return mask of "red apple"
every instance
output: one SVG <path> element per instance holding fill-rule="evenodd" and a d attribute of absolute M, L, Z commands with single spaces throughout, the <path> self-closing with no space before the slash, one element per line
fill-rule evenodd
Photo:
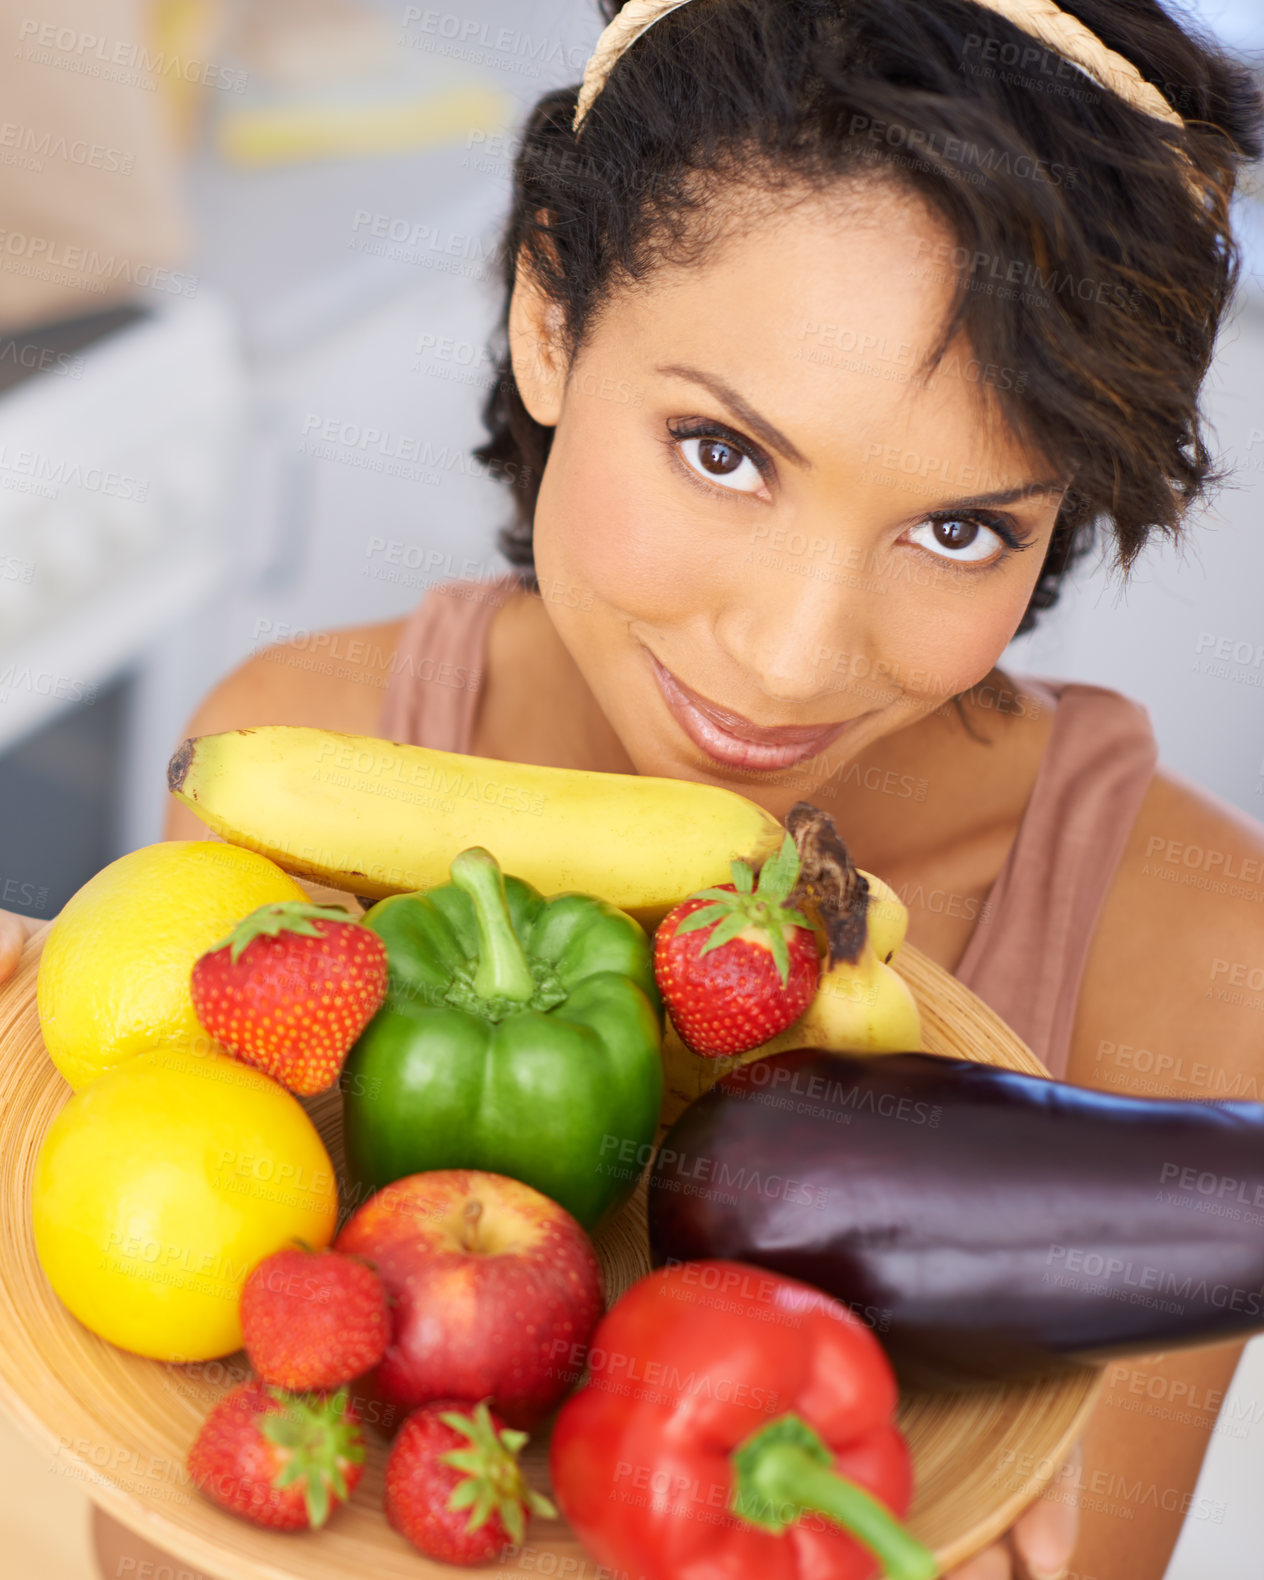
<path fill-rule="evenodd" d="M 530 1431 L 579 1381 L 586 1345 L 604 1307 L 601 1267 L 585 1231 L 565 1209 L 528 1185 L 494 1173 L 457 1169 L 428 1171 L 404 1177 L 376 1192 L 348 1221 L 335 1241 L 338 1251 L 368 1259 L 384 1281 L 391 1304 L 392 1334 L 386 1353 L 372 1377 L 377 1393 L 402 1416 L 436 1399 L 484 1400 L 512 1426 Z"/>

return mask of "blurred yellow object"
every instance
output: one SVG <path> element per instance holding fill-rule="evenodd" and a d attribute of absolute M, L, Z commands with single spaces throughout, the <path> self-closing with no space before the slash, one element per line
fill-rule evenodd
<path fill-rule="evenodd" d="M 187 1037 L 208 1041 L 194 1015 L 189 983 L 196 958 L 221 941 L 238 921 L 263 904 L 308 898 L 302 888 L 265 856 L 216 841 L 168 841 L 141 848 L 109 864 L 77 891 L 54 921 L 41 956 L 37 992 L 42 1033 L 51 1058 L 65 1079 L 78 1091 L 145 1048 Z"/>
<path fill-rule="evenodd" d="M 217 127 L 217 148 L 223 158 L 241 166 L 267 166 L 311 159 L 394 154 L 451 141 L 474 131 L 498 131 L 510 125 L 514 101 L 505 93 L 482 86 L 469 86 L 411 101 L 374 104 L 297 103 L 235 108 L 224 113 Z"/>
<path fill-rule="evenodd" d="M 205 93 L 203 77 L 214 56 L 218 42 L 223 37 L 223 7 L 220 0 L 153 0 L 151 16 L 151 49 L 164 65 L 158 80 L 172 129 L 179 144 L 187 151 L 193 147 Z"/>
<path fill-rule="evenodd" d="M 337 1192 L 333 1166 L 319 1134 L 298 1100 L 268 1076 L 221 1053 L 201 1053 L 188 1044 L 145 1051 L 71 1099 L 49 1127 L 36 1162 L 31 1195 L 32 1227 L 41 1264 L 58 1298 L 92 1331 L 126 1350 L 168 1362 L 199 1361 L 231 1354 L 242 1344 L 238 1302 L 244 1281 L 257 1263 L 298 1237 L 319 1250 L 329 1243 L 337 1220 Z"/>

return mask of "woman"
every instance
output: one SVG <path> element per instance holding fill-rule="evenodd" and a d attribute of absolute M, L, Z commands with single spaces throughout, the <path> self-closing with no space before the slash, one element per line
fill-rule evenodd
<path fill-rule="evenodd" d="M 1056 1074 L 1086 1085 L 1140 1090 L 1127 1050 L 1198 1056 L 1211 1075 L 1175 1096 L 1247 1095 L 1262 1071 L 1257 1017 L 1208 993 L 1212 962 L 1258 960 L 1264 936 L 1260 883 L 1188 886 L 1185 851 L 1213 852 L 1214 871 L 1264 872 L 1264 830 L 1160 770 L 1145 712 L 1110 690 L 1005 677 L 995 667 L 1009 640 L 1053 602 L 1068 564 L 1104 531 L 1126 567 L 1153 531 L 1173 533 L 1212 475 L 1196 402 L 1235 275 L 1226 211 L 1239 163 L 1259 154 L 1259 102 L 1245 74 L 1145 0 L 1074 0 L 1074 16 L 1036 0 L 692 0 L 672 6 L 635 0 L 593 58 L 580 107 L 573 89 L 546 94 L 529 117 L 505 244 L 505 348 L 480 457 L 510 483 L 516 516 L 501 545 L 518 575 L 435 588 L 409 620 L 340 632 L 340 677 L 314 675 L 284 646 L 258 654 L 214 690 L 187 726 L 190 735 L 255 724 L 310 724 L 527 762 L 695 779 L 739 789 L 779 816 L 804 796 L 831 811 L 857 861 L 908 896 L 912 942 L 1000 1009 Z M 1159 1580 L 1191 1500 L 1216 1411 L 1193 1409 L 1155 1429 L 1135 1398 L 1219 1399 L 1230 1382 L 1240 1345 L 1140 1359 L 1104 1395 L 1072 1464 L 1004 1539 L 956 1571 L 953 1580 L 1040 1576 Z M 200 838 L 202 825 L 173 804 L 167 835 Z"/>

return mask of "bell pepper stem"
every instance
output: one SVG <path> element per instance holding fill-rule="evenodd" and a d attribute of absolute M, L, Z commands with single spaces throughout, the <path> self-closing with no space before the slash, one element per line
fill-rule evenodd
<path fill-rule="evenodd" d="M 471 847 L 456 856 L 450 866 L 451 881 L 470 895 L 474 907 L 479 937 L 479 963 L 473 980 L 474 990 L 487 999 L 530 1000 L 535 990 L 535 981 L 509 915 L 502 871 L 493 855 L 483 847 Z"/>
<path fill-rule="evenodd" d="M 778 1534 L 809 1510 L 821 1514 L 841 1528 L 879 1559 L 888 1580 L 933 1580 L 940 1572 L 933 1552 L 917 1540 L 871 1492 L 832 1469 L 833 1455 L 822 1440 L 802 1419 L 791 1414 L 778 1418 L 738 1448 L 733 1455 L 735 1474 L 734 1513 Z"/>

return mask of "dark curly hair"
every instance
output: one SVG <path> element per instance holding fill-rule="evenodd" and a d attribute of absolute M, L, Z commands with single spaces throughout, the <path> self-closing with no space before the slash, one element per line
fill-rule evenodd
<path fill-rule="evenodd" d="M 660 19 L 622 55 L 577 134 L 571 130 L 578 86 L 544 94 L 530 114 L 516 149 L 512 208 L 498 252 L 506 304 L 491 347 L 499 372 L 482 411 L 489 438 L 473 453 L 511 486 L 515 514 L 497 544 L 533 591 L 532 519 L 553 430 L 535 422 L 522 403 L 506 350 L 509 298 L 522 261 L 562 309 L 562 339 L 573 362 L 602 307 L 621 283 L 643 280 L 659 264 L 701 259 L 716 235 L 708 194 L 733 175 L 770 193 L 822 190 L 840 179 L 874 173 L 922 196 L 960 242 L 950 261 L 958 286 L 932 368 L 960 329 L 981 365 L 1023 372 L 988 391 L 1019 440 L 1073 478 L 1020 632 L 1055 602 L 1066 571 L 1106 526 L 1125 570 L 1154 530 L 1175 536 L 1186 509 L 1220 479 L 1202 430 L 1197 398 L 1240 267 L 1227 212 L 1242 162 L 1260 157 L 1261 98 L 1249 69 L 1168 16 L 1154 0 L 1074 0 L 1063 6 L 1150 80 L 1185 120 L 1176 128 L 1127 104 L 994 12 L 964 0 L 694 0 Z M 1189 190 L 1190 165 L 1207 194 L 1201 203 Z M 602 0 L 607 20 L 622 7 Z"/>

